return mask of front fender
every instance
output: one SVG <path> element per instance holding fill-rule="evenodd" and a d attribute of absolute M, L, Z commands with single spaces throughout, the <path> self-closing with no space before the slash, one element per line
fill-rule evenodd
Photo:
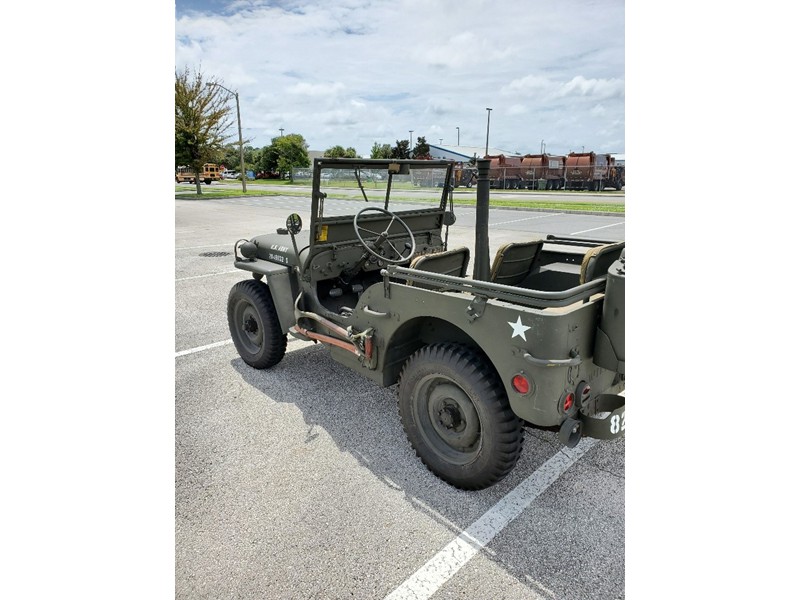
<path fill-rule="evenodd" d="M 264 277 L 266 283 L 269 288 L 283 333 L 288 333 L 290 327 L 295 324 L 294 309 L 294 301 L 299 293 L 299 287 L 294 269 L 284 265 L 279 265 L 268 261 L 257 259 L 238 259 L 233 262 L 235 267 Z"/>

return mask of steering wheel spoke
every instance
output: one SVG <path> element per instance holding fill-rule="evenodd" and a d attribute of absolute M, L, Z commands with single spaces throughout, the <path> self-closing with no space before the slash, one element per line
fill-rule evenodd
<path fill-rule="evenodd" d="M 369 254 L 387 263 L 394 264 L 402 264 L 408 262 L 415 252 L 416 248 L 416 242 L 413 233 L 406 223 L 399 217 L 395 214 L 387 210 L 376 207 L 367 207 L 358 212 L 355 216 L 353 222 L 355 233 L 360 243 L 362 244 Z M 385 230 L 379 233 L 362 226 L 358 220 L 366 213 L 377 213 L 392 217 Z M 405 232 L 411 243 L 407 257 L 403 255 L 389 238 L 390 234 L 390 230 L 395 222 L 399 223 L 405 230 Z M 399 258 L 388 258 L 379 252 L 385 245 L 388 245 Z M 372 240 L 365 240 L 362 236 L 361 231 L 377 236 Z"/>
<path fill-rule="evenodd" d="M 403 255 L 401 251 L 398 250 L 392 242 L 387 240 L 386 243 L 394 252 L 397 256 L 401 258 L 405 259 L 409 258 Z"/>
<path fill-rule="evenodd" d="M 369 229 L 362 226 L 357 227 L 362 231 L 367 233 L 372 234 L 376 236 L 380 236 L 380 232 L 377 232 Z"/>

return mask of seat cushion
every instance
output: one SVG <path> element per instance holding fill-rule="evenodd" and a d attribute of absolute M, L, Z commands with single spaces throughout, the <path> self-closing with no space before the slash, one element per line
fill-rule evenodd
<path fill-rule="evenodd" d="M 418 256 L 409 264 L 410 268 L 429 272 L 458 277 L 465 277 L 467 272 L 470 256 L 469 248 L 462 247 L 442 252 Z M 441 287 L 425 283 L 417 282 L 409 282 L 409 284 L 430 289 L 437 287 Z"/>
<path fill-rule="evenodd" d="M 625 246 L 625 242 L 618 242 L 595 247 L 587 251 L 583 258 L 581 266 L 579 283 L 583 284 L 606 275 L 609 268 L 619 257 Z"/>
<path fill-rule="evenodd" d="M 508 243 L 498 248 L 490 273 L 490 281 L 495 283 L 514 286 L 522 282 L 532 270 L 538 258 L 544 244 L 544 240 L 532 240 L 527 242 L 515 243 Z"/>

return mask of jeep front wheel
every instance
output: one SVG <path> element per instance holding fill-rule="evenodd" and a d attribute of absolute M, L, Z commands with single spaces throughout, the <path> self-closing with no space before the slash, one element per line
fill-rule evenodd
<path fill-rule="evenodd" d="M 286 352 L 287 336 L 282 332 L 272 297 L 269 288 L 262 281 L 248 280 L 235 284 L 229 294 L 227 312 L 229 328 L 235 347 L 244 362 L 255 368 L 262 369 L 269 368 L 280 362 Z"/>
<path fill-rule="evenodd" d="M 511 410 L 503 387 L 493 368 L 475 351 L 463 345 L 447 343 L 425 346 L 410 357 L 401 373 L 398 396 L 400 418 L 409 441 L 424 464 L 438 477 L 457 488 L 475 490 L 489 487 L 504 478 L 515 465 L 520 455 L 523 437 L 522 422 Z"/>

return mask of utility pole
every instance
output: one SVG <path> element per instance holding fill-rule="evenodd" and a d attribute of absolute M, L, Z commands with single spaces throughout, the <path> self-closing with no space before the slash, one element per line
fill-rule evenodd
<path fill-rule="evenodd" d="M 216 86 L 221 88 L 234 96 L 236 101 L 237 117 L 239 139 L 240 161 L 240 172 L 242 183 L 242 187 L 243 193 L 246 193 L 246 175 L 243 150 L 243 143 L 241 122 L 240 113 L 240 108 L 238 91 L 234 92 L 219 84 L 214 82 L 209 82 L 206 86 Z"/>

